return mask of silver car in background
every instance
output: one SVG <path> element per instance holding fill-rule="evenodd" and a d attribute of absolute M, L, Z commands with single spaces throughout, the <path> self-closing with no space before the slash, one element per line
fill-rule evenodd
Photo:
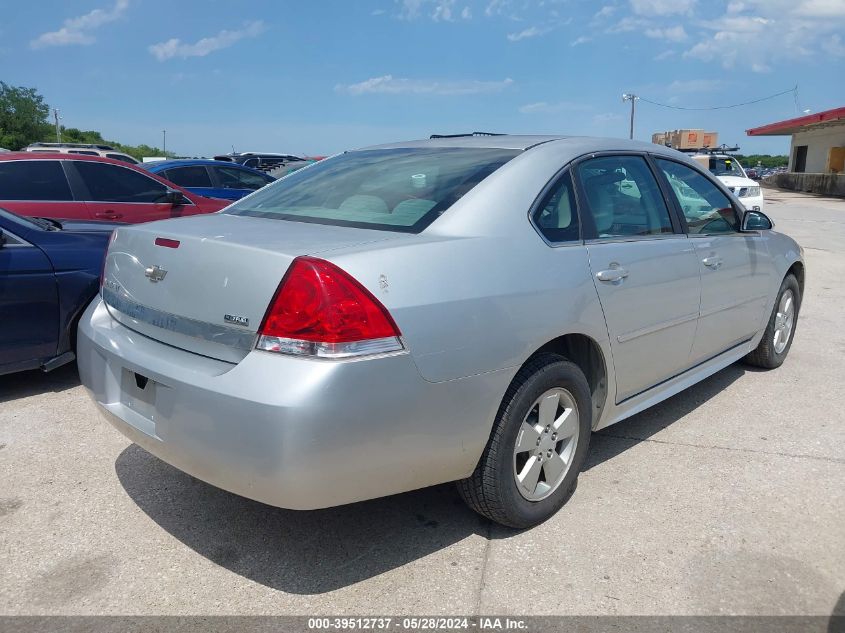
<path fill-rule="evenodd" d="M 679 152 L 655 145 L 615 139 L 535 136 L 467 136 L 400 143 L 347 152 L 303 169 L 217 213 L 118 228 L 108 251 L 100 293 L 81 319 L 78 338 L 79 374 L 100 410 L 115 427 L 143 448 L 187 473 L 226 490 L 273 505 L 295 509 L 323 508 L 453 481 L 471 508 L 499 523 L 518 528 L 538 524 L 558 510 L 573 491 L 594 430 L 613 424 L 669 397 L 740 359 L 767 369 L 781 365 L 790 349 L 804 284 L 803 252 L 793 240 L 775 232 L 765 214 L 745 211 L 716 178 Z"/>

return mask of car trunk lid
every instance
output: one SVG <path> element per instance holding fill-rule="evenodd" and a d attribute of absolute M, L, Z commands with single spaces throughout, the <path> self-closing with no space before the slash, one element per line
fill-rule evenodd
<path fill-rule="evenodd" d="M 316 255 L 337 249 L 391 239 L 409 238 L 406 234 L 260 218 L 215 214 L 157 222 L 118 229 L 105 261 L 102 294 L 112 316 L 127 327 L 167 344 L 209 357 L 237 363 L 252 349 L 265 312 L 291 262 L 299 255 Z"/>

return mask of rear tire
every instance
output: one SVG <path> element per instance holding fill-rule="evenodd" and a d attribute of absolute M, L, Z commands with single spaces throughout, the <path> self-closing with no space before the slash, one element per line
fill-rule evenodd
<path fill-rule="evenodd" d="M 512 528 L 527 528 L 543 522 L 559 510 L 575 490 L 577 479 L 588 451 L 592 425 L 592 405 L 589 384 L 578 366 L 558 355 L 543 353 L 530 360 L 516 375 L 503 399 L 489 441 L 475 470 L 469 478 L 457 482 L 458 492 L 470 508 L 493 521 Z"/>
<path fill-rule="evenodd" d="M 747 364 L 766 369 L 776 368 L 783 364 L 790 349 L 793 340 L 802 298 L 799 284 L 793 274 L 788 274 L 782 282 L 765 331 L 758 347 L 743 359 Z"/>

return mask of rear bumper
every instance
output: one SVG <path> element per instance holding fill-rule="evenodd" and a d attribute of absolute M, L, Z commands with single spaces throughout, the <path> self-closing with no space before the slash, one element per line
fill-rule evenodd
<path fill-rule="evenodd" d="M 215 360 L 165 345 L 127 328 L 112 318 L 98 296 L 80 320 L 77 356 L 82 381 L 105 418 L 124 435 L 164 461 L 204 481 L 237 494 L 277 506 L 295 509 L 321 508 L 397 493 L 465 477 L 472 472 L 489 436 L 494 415 L 513 373 L 507 370 L 441 383 L 425 382 L 407 353 L 355 361 L 315 361 L 254 350 L 237 364 Z"/>

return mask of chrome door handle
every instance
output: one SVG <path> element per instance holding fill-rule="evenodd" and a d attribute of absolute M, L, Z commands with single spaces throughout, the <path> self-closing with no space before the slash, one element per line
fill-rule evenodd
<path fill-rule="evenodd" d="M 615 266 L 609 269 L 600 271 L 596 274 L 596 278 L 601 281 L 612 282 L 620 281 L 628 277 L 628 270 L 622 267 Z"/>
<path fill-rule="evenodd" d="M 112 210 L 101 212 L 97 212 L 94 214 L 96 218 L 102 219 L 113 220 L 118 219 L 123 217 L 123 214 L 116 212 Z"/>
<path fill-rule="evenodd" d="M 702 259 L 702 263 L 706 266 L 715 270 L 719 268 L 722 264 L 722 259 L 717 256 L 710 256 Z"/>

